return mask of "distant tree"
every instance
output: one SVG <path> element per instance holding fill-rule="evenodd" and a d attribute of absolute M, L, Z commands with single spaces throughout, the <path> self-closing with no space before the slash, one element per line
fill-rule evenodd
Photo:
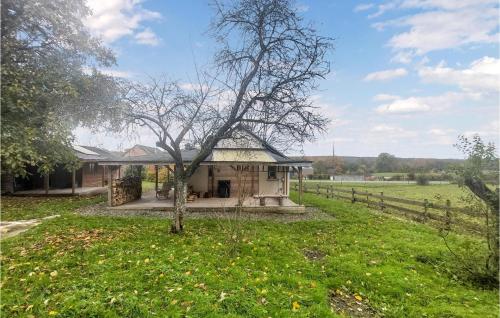
<path fill-rule="evenodd" d="M 110 66 L 116 62 L 111 51 L 102 46 L 96 38 L 92 37 L 82 23 L 82 19 L 90 13 L 83 0 L 4 0 L 1 6 L 1 138 L 1 159 L 2 173 L 13 175 L 25 175 L 27 165 L 38 165 L 40 172 L 50 172 L 57 163 L 73 164 L 77 161 L 71 149 L 72 135 L 71 130 L 78 124 L 90 125 L 111 106 L 116 97 L 115 80 L 96 71 L 97 66 Z"/>
<path fill-rule="evenodd" d="M 211 73 L 198 74 L 198 83 L 192 92 L 182 91 L 179 86 L 167 80 L 153 80 L 147 85 L 132 85 L 126 96 L 126 114 L 131 123 L 147 127 L 157 135 L 157 145 L 168 152 L 175 162 L 175 199 L 174 218 L 171 231 L 178 234 L 183 228 L 183 216 L 186 209 L 187 181 L 220 140 L 232 136 L 234 132 L 243 126 L 269 141 L 291 145 L 313 139 L 319 131 L 323 131 L 328 121 L 311 103 L 310 96 L 317 86 L 317 82 L 330 72 L 327 57 L 332 45 L 331 39 L 320 36 L 310 25 L 305 24 L 292 1 L 280 0 L 240 0 L 214 4 L 216 15 L 213 21 L 211 31 L 220 46 L 215 56 L 215 66 Z M 184 161 L 180 146 L 188 142 L 200 149 L 188 165 Z"/>
<path fill-rule="evenodd" d="M 416 175 L 415 179 L 417 184 L 422 186 L 429 185 L 429 176 L 425 174 L 421 173 L 420 173 Z"/>
<path fill-rule="evenodd" d="M 381 153 L 377 158 L 375 165 L 375 168 L 377 172 L 395 172 L 398 166 L 397 158 L 393 155 L 388 153 Z"/>
<path fill-rule="evenodd" d="M 328 172 L 328 167 L 325 161 L 318 161 L 313 163 L 313 171 L 315 175 L 326 175 Z"/>

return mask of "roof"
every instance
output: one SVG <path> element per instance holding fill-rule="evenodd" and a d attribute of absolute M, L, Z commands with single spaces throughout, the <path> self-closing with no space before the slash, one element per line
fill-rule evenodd
<path fill-rule="evenodd" d="M 153 154 L 160 153 L 164 152 L 164 151 L 157 148 L 143 145 L 137 144 L 132 147 L 128 149 L 125 150 L 124 156 L 135 156 L 129 153 L 135 149 L 139 149 L 146 154 Z"/>
<path fill-rule="evenodd" d="M 105 149 L 96 147 L 79 145 L 74 145 L 73 148 L 77 157 L 83 162 L 97 162 L 109 160 L 114 160 L 122 157 L 122 153 L 118 152 L 112 152 Z"/>
<path fill-rule="evenodd" d="M 288 157 L 273 147 L 261 138 L 252 132 L 246 129 L 240 128 L 233 137 L 220 140 L 210 153 L 203 161 L 200 165 L 209 165 L 217 163 L 235 164 L 244 163 L 263 164 L 293 166 L 311 166 L 311 161 Z M 140 145 L 136 145 L 132 148 L 138 147 L 144 151 L 145 155 L 139 155 L 131 156 L 126 154 L 131 148 L 124 153 L 116 153 L 98 148 L 84 146 L 89 150 L 98 153 L 98 156 L 92 155 L 86 155 L 103 165 L 120 165 L 129 164 L 133 165 L 172 164 L 174 163 L 172 156 L 167 152 L 152 147 Z M 200 149 L 180 150 L 184 162 L 189 163 L 195 158 Z M 80 156 L 84 157 L 85 153 Z"/>

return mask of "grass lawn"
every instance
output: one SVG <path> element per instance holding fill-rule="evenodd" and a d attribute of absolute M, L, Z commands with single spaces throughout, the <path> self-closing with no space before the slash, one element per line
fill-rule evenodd
<path fill-rule="evenodd" d="M 64 215 L 74 211 L 75 209 L 86 205 L 99 203 L 106 200 L 106 196 L 82 197 L 54 197 L 50 198 L 36 197 L 15 197 L 3 196 L 1 199 L 1 221 L 25 220 L 44 217 L 57 214 Z"/>
<path fill-rule="evenodd" d="M 60 218 L 49 220 L 17 237 L 7 239 L 2 242 L 1 272 L 2 276 L 2 295 L 1 312 L 3 317 L 29 316 L 78 317 L 337 317 L 331 310 L 329 297 L 334 293 L 342 293 L 352 300 L 356 296 L 366 306 L 386 317 L 498 317 L 498 290 L 484 290 L 457 279 L 448 269 L 453 261 L 433 229 L 424 225 L 401 221 L 375 213 L 359 205 L 324 199 L 306 193 L 305 202 L 319 207 L 336 217 L 331 221 L 307 221 L 288 223 L 250 221 L 188 220 L 184 235 L 168 234 L 169 222 L 163 219 L 86 217 L 65 213 Z M 24 204 L 25 209 L 2 199 L 2 215 L 33 215 L 37 205 Z M 64 199 L 50 199 L 43 203 L 49 211 L 52 202 L 55 211 L 63 206 L 68 210 L 86 202 L 63 203 Z M 451 246 L 470 241 L 473 248 L 479 248 L 479 243 L 466 237 L 453 235 L 450 239 Z"/>
<path fill-rule="evenodd" d="M 320 184 L 321 187 L 325 187 L 328 185 L 333 184 L 333 186 L 338 188 L 349 189 L 353 188 L 357 190 L 370 192 L 378 194 L 383 191 L 385 195 L 417 200 L 422 200 L 427 199 L 432 202 L 443 201 L 450 200 L 453 206 L 461 206 L 464 204 L 460 198 L 466 194 L 466 190 L 461 188 L 456 184 L 432 184 L 424 186 L 415 184 L 394 183 L 370 182 L 362 183 L 364 182 L 338 183 L 334 183 L 326 181 L 320 182 L 312 180 L 307 182 L 308 189 L 316 189 L 316 184 Z"/>

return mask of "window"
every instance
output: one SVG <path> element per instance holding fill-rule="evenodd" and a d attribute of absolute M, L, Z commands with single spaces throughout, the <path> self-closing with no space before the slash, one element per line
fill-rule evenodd
<path fill-rule="evenodd" d="M 268 179 L 273 179 L 273 180 L 277 179 L 277 167 L 275 166 L 268 166 Z"/>

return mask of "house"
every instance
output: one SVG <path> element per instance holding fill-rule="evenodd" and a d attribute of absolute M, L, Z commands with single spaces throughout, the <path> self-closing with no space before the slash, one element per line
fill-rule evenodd
<path fill-rule="evenodd" d="M 62 165 L 56 166 L 53 172 L 48 175 L 43 175 L 38 172 L 36 167 L 31 166 L 26 169 L 28 173 L 26 177 L 17 177 L 10 180 L 9 184 L 2 182 L 2 193 L 11 192 L 15 195 L 22 196 L 45 195 L 89 195 L 106 192 L 110 171 L 106 166 L 98 165 L 98 162 L 121 157 L 121 153 L 109 151 L 101 148 L 73 145 L 74 152 L 80 162 L 80 168 L 72 170 L 67 169 Z M 120 171 L 118 170 L 113 172 L 112 177 L 115 179 L 120 178 Z"/>
<path fill-rule="evenodd" d="M 296 169 L 302 177 L 302 167 L 311 167 L 311 162 L 288 157 L 254 134 L 245 130 L 240 130 L 230 138 L 219 141 L 208 156 L 202 161 L 199 167 L 187 181 L 190 201 L 205 202 L 212 204 L 236 205 L 243 197 L 245 205 L 254 206 L 281 206 L 294 203 L 287 199 L 290 191 L 290 172 Z M 139 165 L 154 166 L 158 169 L 165 166 L 173 173 L 175 165 L 173 158 L 166 152 L 162 151 L 147 152 L 142 155 L 128 156 L 100 161 L 99 165 L 107 166 L 110 171 L 118 170 L 125 165 Z M 154 207 L 167 206 L 173 206 L 172 198 L 162 201 L 151 196 L 148 200 L 143 200 L 144 206 Z M 199 150 L 190 148 L 182 151 L 183 160 L 188 165 L 197 154 Z M 113 197 L 115 193 L 126 193 L 126 190 L 115 191 L 111 188 L 108 192 L 110 206 L 116 206 L 115 202 L 128 203 L 126 199 L 117 200 Z M 140 208 L 137 202 L 127 207 L 134 208 Z M 154 190 L 159 191 L 158 179 Z M 135 193 L 141 191 L 129 191 Z"/>
<path fill-rule="evenodd" d="M 228 138 L 218 142 L 188 181 L 188 206 L 206 207 L 235 206 L 241 203 L 247 206 L 292 206 L 297 205 L 288 199 L 290 191 L 290 173 L 294 171 L 298 173 L 300 185 L 302 181 L 302 168 L 311 168 L 311 161 L 288 157 L 251 132 L 241 129 Z M 74 150 L 81 163 L 81 167 L 72 171 L 67 171 L 62 167 L 58 167 L 48 176 L 43 176 L 34 171 L 25 179 L 15 178 L 15 195 L 69 195 L 89 193 L 108 193 L 109 206 L 115 207 L 122 205 L 126 208 L 173 208 L 173 195 L 157 195 L 168 191 L 172 194 L 171 183 L 161 187 L 158 171 L 166 168 L 170 176 L 165 179 L 170 180 L 175 167 L 174 159 L 165 151 L 141 145 L 136 145 L 124 152 L 113 152 L 100 148 L 85 146 L 74 146 Z M 129 166 L 148 166 L 156 173 L 155 191 L 142 191 L 142 181 L 124 182 L 124 168 Z M 188 165 L 200 150 L 187 146 L 182 152 L 183 161 Z M 159 190 L 163 187 L 164 191 Z"/>

